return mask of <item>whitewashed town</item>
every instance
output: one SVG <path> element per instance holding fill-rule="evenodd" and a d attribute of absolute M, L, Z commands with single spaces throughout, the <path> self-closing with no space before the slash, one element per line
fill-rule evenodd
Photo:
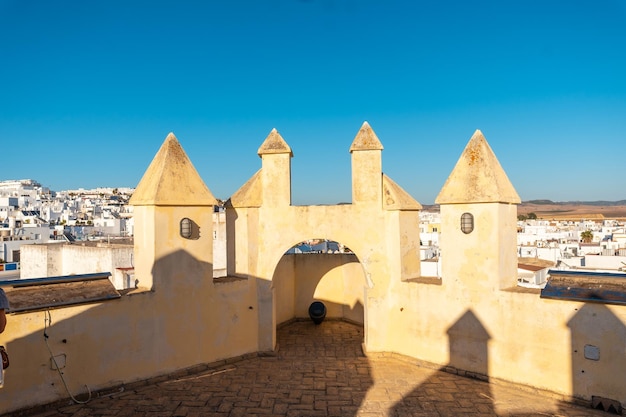
<path fill-rule="evenodd" d="M 133 208 L 127 204 L 134 188 L 104 188 L 54 191 L 31 179 L 0 181 L 0 280 L 35 278 L 102 272 L 109 272 L 116 289 L 132 288 L 134 284 L 132 259 L 133 243 Z M 518 220 L 517 248 L 518 260 L 518 286 L 543 289 L 552 269 L 622 273 L 626 272 L 626 227 L 624 222 L 613 219 L 569 221 L 544 220 L 522 215 Z M 441 230 L 439 211 L 421 210 L 420 215 L 421 267 L 423 276 L 437 278 L 441 276 L 439 237 Z M 217 207 L 214 216 L 214 231 L 215 277 L 225 275 L 226 267 L 225 217 L 222 209 Z M 287 253 L 328 253 L 349 251 L 339 243 L 325 240 L 321 236 L 319 240 L 303 242 L 290 249 Z M 64 255 L 73 262 L 62 262 Z"/>

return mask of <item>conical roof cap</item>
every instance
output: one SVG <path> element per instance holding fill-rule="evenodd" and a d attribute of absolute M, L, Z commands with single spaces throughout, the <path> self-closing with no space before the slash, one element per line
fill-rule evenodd
<path fill-rule="evenodd" d="M 422 205 L 416 200 L 400 186 L 391 179 L 387 175 L 383 174 L 383 205 L 386 210 L 395 210 L 416 211 L 422 209 Z"/>
<path fill-rule="evenodd" d="M 503 203 L 520 204 L 521 200 L 517 193 L 480 130 L 476 130 L 466 147 L 435 201 L 439 204 L 484 203 L 496 202 Z"/>
<path fill-rule="evenodd" d="M 257 153 L 260 157 L 264 154 L 277 154 L 288 153 L 292 157 L 293 155 L 292 150 L 275 128 L 274 128 L 266 138 L 263 143 L 259 148 Z"/>
<path fill-rule="evenodd" d="M 374 150 L 383 150 L 383 146 L 382 144 L 373 130 L 370 126 L 366 120 L 362 125 L 351 145 L 350 150 L 351 154 L 353 151 Z"/>
<path fill-rule="evenodd" d="M 129 203 L 133 205 L 208 206 L 216 205 L 217 201 L 211 192 L 202 180 L 180 144 L 174 134 L 170 133 L 155 156 L 139 183 Z"/>

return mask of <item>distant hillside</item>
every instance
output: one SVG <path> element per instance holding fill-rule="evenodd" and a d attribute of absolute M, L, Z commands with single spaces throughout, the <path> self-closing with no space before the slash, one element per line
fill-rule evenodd
<path fill-rule="evenodd" d="M 526 215 L 530 213 L 535 213 L 539 219 L 556 220 L 573 220 L 577 221 L 587 219 L 599 220 L 608 219 L 626 220 L 626 200 L 612 201 L 581 201 L 557 202 L 542 199 L 536 200 L 523 201 L 517 208 L 518 215 Z M 436 212 L 440 209 L 439 205 L 435 204 L 433 205 L 423 205 L 423 211 L 427 211 Z"/>
<path fill-rule="evenodd" d="M 550 200 L 530 200 L 522 202 L 522 205 L 526 204 L 539 205 L 576 205 L 599 206 L 626 206 L 626 200 L 612 201 L 602 201 L 604 200 L 596 201 L 576 201 L 558 202 L 554 202 Z"/>
<path fill-rule="evenodd" d="M 522 202 L 518 207 L 518 214 L 523 215 L 530 213 L 535 213 L 538 218 L 552 220 L 575 220 L 592 219 L 596 220 L 607 219 L 615 219 L 622 220 L 626 219 L 626 200 L 612 201 L 582 201 L 554 202 L 550 200 L 531 200 Z"/>

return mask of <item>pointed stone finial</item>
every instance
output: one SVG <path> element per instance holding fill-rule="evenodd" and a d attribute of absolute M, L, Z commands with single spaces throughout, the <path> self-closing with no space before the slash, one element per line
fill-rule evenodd
<path fill-rule="evenodd" d="M 487 203 L 494 202 L 516 204 L 521 204 L 521 199 L 517 193 L 480 130 L 476 130 L 466 147 L 435 201 L 438 204 L 479 203 Z"/>
<path fill-rule="evenodd" d="M 390 178 L 387 175 L 383 174 L 383 207 L 387 210 L 393 210 L 416 211 L 422 209 L 422 205 Z"/>
<path fill-rule="evenodd" d="M 228 201 L 229 205 L 234 208 L 253 207 L 261 207 L 263 199 L 262 198 L 261 170 L 258 170 L 242 187 L 232 195 Z"/>
<path fill-rule="evenodd" d="M 369 150 L 383 150 L 383 147 L 377 136 L 373 130 L 370 126 L 366 120 L 362 125 L 353 142 L 350 148 L 350 152 L 356 151 Z"/>
<path fill-rule="evenodd" d="M 217 204 L 217 201 L 200 177 L 198 173 L 173 133 L 169 133 L 161 147 L 153 159 L 136 188 L 130 200 L 129 204 L 138 206 L 143 205 L 195 206 L 211 206 Z"/>
<path fill-rule="evenodd" d="M 274 127 L 258 150 L 258 155 L 261 156 L 264 154 L 275 154 L 288 153 L 293 158 L 293 154 L 291 149 Z"/>

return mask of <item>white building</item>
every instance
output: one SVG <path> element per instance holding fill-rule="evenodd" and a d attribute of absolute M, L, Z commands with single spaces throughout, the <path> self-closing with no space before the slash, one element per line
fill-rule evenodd
<path fill-rule="evenodd" d="M 10 197 L 6 196 L 4 197 L 0 197 L 0 222 L 6 221 L 13 213 L 13 212 L 17 210 L 19 206 L 17 197 Z"/>
<path fill-rule="evenodd" d="M 52 243 L 22 247 L 22 257 L 20 279 L 37 278 L 107 272 L 111 274 L 110 279 L 117 290 L 135 288 L 133 257 L 133 245 L 128 242 L 124 244 L 89 243 L 82 242 L 72 244 Z"/>
<path fill-rule="evenodd" d="M 545 286 L 548 276 L 549 269 L 555 266 L 555 263 L 547 260 L 536 258 L 530 258 L 520 257 L 518 260 L 518 285 L 523 287 L 536 288 L 542 288 Z"/>

